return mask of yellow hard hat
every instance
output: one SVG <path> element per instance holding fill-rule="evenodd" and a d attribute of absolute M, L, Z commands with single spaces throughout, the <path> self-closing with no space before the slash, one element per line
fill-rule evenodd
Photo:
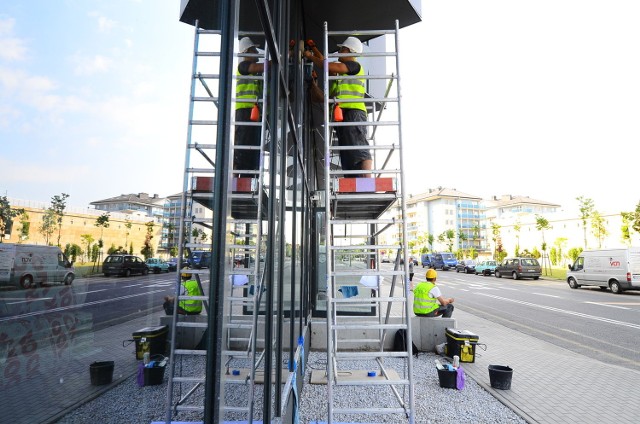
<path fill-rule="evenodd" d="M 181 273 L 181 277 L 186 278 L 190 278 L 192 277 L 192 273 L 188 272 L 188 270 L 185 270 L 185 271 Z"/>
<path fill-rule="evenodd" d="M 437 272 L 433 269 L 428 269 L 426 273 L 426 279 L 433 279 L 437 278 Z"/>

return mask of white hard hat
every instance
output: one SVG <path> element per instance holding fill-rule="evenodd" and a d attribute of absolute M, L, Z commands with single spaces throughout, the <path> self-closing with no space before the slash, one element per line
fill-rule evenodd
<path fill-rule="evenodd" d="M 249 37 L 245 37 L 240 40 L 239 45 L 239 51 L 240 53 L 244 53 L 252 47 L 258 47 L 258 44 L 255 44 Z"/>
<path fill-rule="evenodd" d="M 362 53 L 363 49 L 363 47 L 362 43 L 358 38 L 349 36 L 342 44 L 336 44 L 339 48 L 343 47 L 347 47 L 352 53 Z"/>

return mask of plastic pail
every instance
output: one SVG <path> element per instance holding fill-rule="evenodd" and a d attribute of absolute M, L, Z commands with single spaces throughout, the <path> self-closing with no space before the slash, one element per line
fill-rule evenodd
<path fill-rule="evenodd" d="M 155 366 L 153 367 L 145 367 L 143 372 L 144 374 L 144 386 L 155 385 L 162 384 L 164 376 L 165 366 Z"/>
<path fill-rule="evenodd" d="M 495 365 L 489 365 L 488 367 L 491 387 L 496 388 L 494 389 L 508 390 L 510 389 L 512 377 L 513 370 L 507 366 Z"/>
<path fill-rule="evenodd" d="M 449 371 L 445 369 L 437 369 L 438 373 L 440 387 L 444 388 L 448 388 L 455 389 L 456 387 L 457 375 L 457 371 Z"/>
<path fill-rule="evenodd" d="M 114 369 L 114 361 L 102 361 L 100 362 L 94 362 L 90 364 L 90 376 L 91 384 L 96 386 L 108 384 L 112 382 L 113 373 Z"/>

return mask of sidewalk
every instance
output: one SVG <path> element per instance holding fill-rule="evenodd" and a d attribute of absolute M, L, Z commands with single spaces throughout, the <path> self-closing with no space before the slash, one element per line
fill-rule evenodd
<path fill-rule="evenodd" d="M 487 344 L 487 350 L 476 349 L 475 363 L 462 364 L 466 373 L 498 399 L 530 423 L 601 423 L 605 422 L 628 423 L 637 423 L 640 416 L 640 403 L 636 402 L 636 393 L 640 387 L 640 372 L 595 360 L 484 319 L 476 317 L 457 308 L 454 313 L 458 328 L 470 331 L 479 337 L 479 343 Z M 511 390 L 497 390 L 490 387 L 488 365 L 506 365 L 513 369 Z"/>
<path fill-rule="evenodd" d="M 22 424 L 53 423 L 74 408 L 99 396 L 132 375 L 137 369 L 137 363 L 134 342 L 123 348 L 123 341 L 132 338 L 132 333 L 142 328 L 159 325 L 159 314 L 153 314 L 95 332 L 86 331 L 73 340 L 67 339 L 62 347 L 53 345 L 41 346 L 30 355 L 21 355 L 20 359 L 25 364 L 17 364 L 11 369 L 29 370 L 11 381 L 7 379 L 0 400 L 0 424 Z M 113 379 L 111 384 L 96 386 L 91 385 L 89 365 L 95 361 L 114 361 Z M 28 325 L 32 332 L 44 327 L 43 319 L 36 319 L 32 322 L 25 320 L 14 325 Z M 87 323 L 91 323 L 89 314 L 85 314 Z M 84 316 L 70 311 L 71 316 Z M 61 314 L 57 319 L 64 322 Z"/>

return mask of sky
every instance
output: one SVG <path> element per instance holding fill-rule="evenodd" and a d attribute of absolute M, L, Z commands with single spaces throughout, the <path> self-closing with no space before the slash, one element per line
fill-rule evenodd
<path fill-rule="evenodd" d="M 422 22 L 400 30 L 400 45 L 406 193 L 418 194 L 440 186 L 485 198 L 511 193 L 556 203 L 577 214 L 577 196 L 593 199 L 598 212 L 632 211 L 640 200 L 636 161 L 640 131 L 640 4 L 637 0 L 422 0 Z M 130 193 L 143 192 L 165 196 L 181 191 L 189 100 L 189 78 L 193 49 L 193 27 L 179 22 L 179 0 L 26 0 L 18 2 L 0 1 L 0 195 L 45 203 L 60 193 L 70 194 L 67 204 L 84 208 L 92 201 Z"/>

